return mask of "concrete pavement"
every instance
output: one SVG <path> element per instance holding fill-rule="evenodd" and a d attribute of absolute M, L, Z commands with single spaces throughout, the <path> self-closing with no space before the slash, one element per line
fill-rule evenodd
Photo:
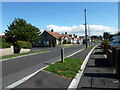
<path fill-rule="evenodd" d="M 86 90 L 93 90 L 91 89 L 98 90 L 102 90 L 100 89 L 104 90 L 109 89 L 111 90 L 120 89 L 120 85 L 119 78 L 115 75 L 112 67 L 106 57 L 104 53 L 103 54 L 103 50 L 99 47 L 97 47 L 93 52 L 89 59 L 88 63 L 85 70 L 79 83 L 78 86 L 77 90 L 81 89 Z"/>

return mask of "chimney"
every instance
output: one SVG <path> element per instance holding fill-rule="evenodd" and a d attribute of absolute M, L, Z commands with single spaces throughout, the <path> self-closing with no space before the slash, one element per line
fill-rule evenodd
<path fill-rule="evenodd" d="M 69 34 L 70 37 L 73 37 L 71 36 L 73 35 Z"/>
<path fill-rule="evenodd" d="M 51 31 L 52 32 L 54 32 L 53 28 Z"/>
<path fill-rule="evenodd" d="M 64 33 L 67 34 L 67 32 Z"/>
<path fill-rule="evenodd" d="M 74 37 L 77 35 L 73 34 Z"/>

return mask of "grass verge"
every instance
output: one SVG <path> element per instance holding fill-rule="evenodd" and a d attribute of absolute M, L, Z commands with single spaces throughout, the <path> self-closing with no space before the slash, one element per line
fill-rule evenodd
<path fill-rule="evenodd" d="M 48 50 L 44 50 L 42 51 L 37 51 L 25 53 L 15 55 L 5 56 L 0 58 L 1 59 L 5 59 L 15 57 L 19 56 L 32 54 L 36 53 L 47 52 L 48 52 Z"/>
<path fill-rule="evenodd" d="M 83 62 L 83 60 L 76 58 L 68 57 L 70 58 L 65 58 L 64 62 L 59 61 L 55 63 L 50 65 L 46 68 L 43 70 L 50 72 L 51 72 L 58 75 L 69 78 L 74 78 L 79 71 L 81 66 Z"/>
<path fill-rule="evenodd" d="M 91 46 L 87 47 L 87 49 L 91 49 L 96 45 Z"/>

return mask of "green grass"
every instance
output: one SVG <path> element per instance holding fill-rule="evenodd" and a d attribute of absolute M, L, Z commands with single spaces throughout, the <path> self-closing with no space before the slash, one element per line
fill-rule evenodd
<path fill-rule="evenodd" d="M 96 45 L 91 46 L 87 47 L 87 49 L 91 49 Z"/>
<path fill-rule="evenodd" d="M 83 60 L 77 58 L 73 58 L 69 57 L 70 58 L 65 58 L 64 62 L 59 61 L 55 63 L 50 65 L 46 68 L 43 70 L 50 72 L 51 72 L 58 75 L 69 78 L 74 78 L 80 69 L 81 66 L 83 62 Z"/>
<path fill-rule="evenodd" d="M 45 50 L 41 51 L 37 51 L 25 53 L 15 55 L 5 56 L 1 58 L 0 59 L 5 59 L 15 57 L 25 55 L 36 53 L 47 52 L 48 52 L 48 50 Z"/>

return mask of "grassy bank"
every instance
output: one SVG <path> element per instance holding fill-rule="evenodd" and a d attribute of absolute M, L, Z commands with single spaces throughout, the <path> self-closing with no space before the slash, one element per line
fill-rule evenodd
<path fill-rule="evenodd" d="M 25 53 L 12 55 L 8 56 L 5 56 L 1 58 L 0 59 L 5 59 L 15 57 L 19 56 L 32 54 L 36 53 L 47 52 L 48 52 L 48 50 L 45 50 L 41 51 L 37 51 Z"/>
<path fill-rule="evenodd" d="M 65 58 L 64 62 L 59 61 L 55 63 L 50 65 L 46 68 L 43 70 L 50 72 L 51 72 L 58 75 L 69 78 L 74 78 L 80 69 L 80 68 L 82 64 L 83 60 L 77 58 L 73 58 L 69 57 L 70 58 Z"/>

